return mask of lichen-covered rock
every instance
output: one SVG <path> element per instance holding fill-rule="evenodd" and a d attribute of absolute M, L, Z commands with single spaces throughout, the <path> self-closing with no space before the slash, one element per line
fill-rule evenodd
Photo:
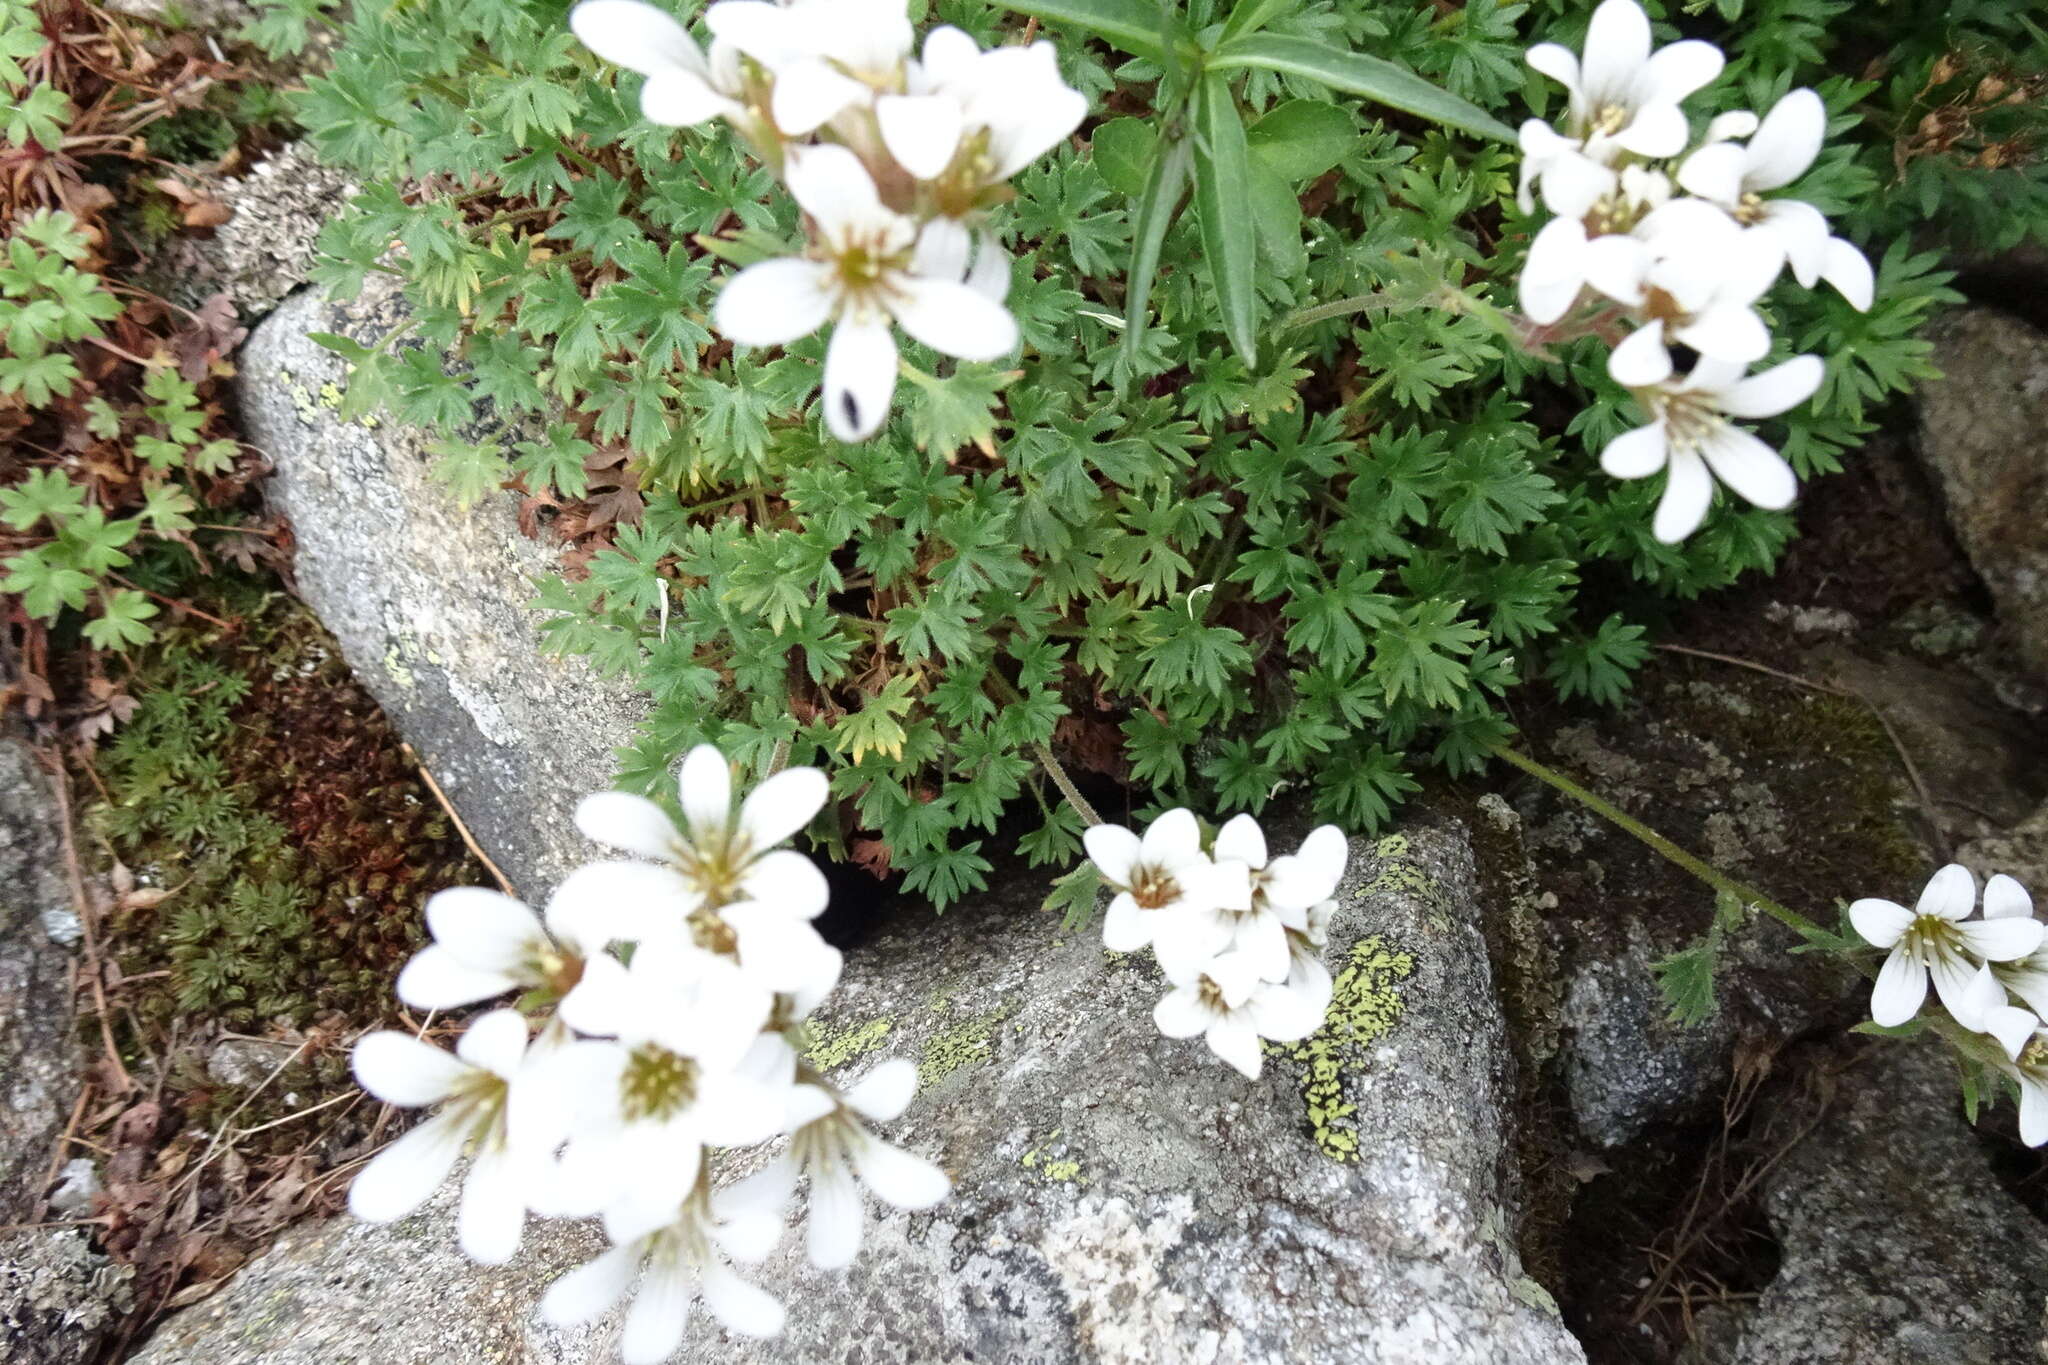
<path fill-rule="evenodd" d="M 521 890 L 541 894 L 592 850 L 569 822 L 577 797 L 610 786 L 615 770 L 612 750 L 630 739 L 643 707 L 636 688 L 544 651 L 539 615 L 529 607 L 536 577 L 558 571 L 555 550 L 520 533 L 514 495 L 496 495 L 465 511 L 435 478 L 421 436 L 390 425 L 343 421 L 336 409 L 346 377 L 340 359 L 310 341 L 309 332 L 338 332 L 373 342 L 403 316 L 390 289 L 371 288 L 357 304 L 334 307 L 310 291 L 296 296 L 256 329 L 240 354 L 237 386 L 245 437 L 274 461 L 269 498 L 291 521 L 297 541 L 296 580 L 306 599 L 338 641 L 350 666 L 394 720 L 476 835 Z"/>
<path fill-rule="evenodd" d="M 850 955 L 846 979 L 818 1026 L 815 1055 L 850 1077 L 886 1054 L 918 1060 L 923 1089 L 890 1138 L 942 1161 L 956 1179 L 953 1197 L 929 1212 L 871 1220 L 863 1256 L 841 1275 L 809 1269 L 793 1236 L 756 1274 L 791 1307 L 788 1334 L 769 1344 L 732 1339 L 700 1314 L 680 1360 L 908 1365 L 942 1361 L 1108 1365 L 1179 1362 L 1416 1365 L 1562 1365 L 1584 1359 L 1542 1290 L 1517 1264 L 1510 1060 L 1479 924 L 1485 914 L 1464 829 L 1446 821 L 1355 847 L 1332 936 L 1339 986 L 1326 1031 L 1269 1059 L 1262 1080 L 1248 1083 L 1193 1041 L 1163 1039 L 1150 1018 L 1163 986 L 1148 958 L 1105 955 L 1094 933 L 1067 934 L 1036 908 L 1044 880 L 1014 871 L 978 906 L 935 920 L 917 908 Z M 458 1268 L 446 1211 L 385 1230 L 328 1228 L 300 1235 L 249 1268 L 222 1299 L 174 1318 L 139 1359 L 145 1365 L 310 1365 L 344 1359 L 363 1365 L 450 1359 L 574 1360 L 521 1325 L 559 1259 L 554 1249 L 507 1272 Z M 456 1333 L 479 1314 L 529 1355 L 480 1355 Z M 578 1349 L 609 1353 L 617 1324 L 606 1321 Z"/>
<path fill-rule="evenodd" d="M 195 186 L 226 206 L 233 216 L 205 236 L 181 235 L 173 238 L 150 266 L 151 282 L 182 307 L 197 308 L 213 294 L 226 292 L 245 324 L 265 315 L 308 279 L 320 228 L 358 188 L 346 172 L 319 162 L 300 143 L 285 146 L 234 177 L 201 178 Z"/>
<path fill-rule="evenodd" d="M 2048 498 L 2048 334 L 1989 307 L 1971 307 L 1947 313 L 1929 327 L 1935 362 L 1945 377 L 1922 386 L 1920 454 L 1940 482 L 1955 535 L 1996 602 L 2003 627 L 2036 675 L 2048 676 L 2048 522 L 2040 513 Z"/>
<path fill-rule="evenodd" d="M 1717 1365 L 1996 1365 L 2038 1359 L 2043 1300 L 2048 1294 L 2048 1229 L 2003 1188 L 1981 1142 L 1960 1115 L 1955 1069 L 1941 1044 L 1930 1041 L 1880 1047 L 1871 1060 L 1838 1078 L 1832 1112 L 1767 1178 L 1766 1211 L 1782 1245 L 1781 1269 L 1736 1331 L 1714 1334 L 1724 1344 Z M 1808 1106 L 1811 1096 L 1786 1101 Z"/>
<path fill-rule="evenodd" d="M 2002 872 L 2020 881 L 2033 896 L 2038 907 L 2048 907 L 2048 804 L 2044 804 L 2026 818 L 2005 831 L 1977 839 L 1959 849 L 1956 857 L 1983 879 Z"/>
<path fill-rule="evenodd" d="M 0 1342 L 5 1342 L 7 1365 L 79 1365 L 94 1358 L 107 1335 L 132 1308 L 131 1272 L 92 1250 L 83 1230 L 36 1228 L 0 1234 Z"/>

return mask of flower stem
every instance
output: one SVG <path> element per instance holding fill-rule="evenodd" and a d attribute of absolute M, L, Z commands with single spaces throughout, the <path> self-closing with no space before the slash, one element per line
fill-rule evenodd
<path fill-rule="evenodd" d="M 1042 741 L 1033 744 L 1034 751 L 1044 769 L 1087 827 L 1093 827 L 1104 823 L 1092 806 L 1080 793 L 1048 747 Z"/>
<path fill-rule="evenodd" d="M 1504 744 L 1496 744 L 1492 753 L 1567 795 L 1641 841 L 1663 857 L 1710 886 L 1760 910 L 1783 923 L 1809 941 L 1822 942 L 1830 937 L 1818 924 L 1744 884 L 1729 877 L 1566 776 Z"/>

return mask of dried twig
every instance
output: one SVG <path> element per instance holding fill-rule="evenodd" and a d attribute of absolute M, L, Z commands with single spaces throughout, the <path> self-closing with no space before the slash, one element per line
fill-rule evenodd
<path fill-rule="evenodd" d="M 488 871 L 506 895 L 516 897 L 517 893 L 507 877 L 479 845 L 441 787 L 410 744 L 402 742 L 401 749 L 412 762 L 425 784 L 444 810 L 468 850 Z"/>
<path fill-rule="evenodd" d="M 85 945 L 85 960 L 82 966 L 91 981 L 105 1051 L 126 1089 L 136 1089 L 134 1080 L 120 1057 L 111 1032 L 95 920 L 95 909 L 89 899 L 73 833 L 73 816 L 67 776 L 61 754 L 56 754 L 53 761 L 46 755 L 58 801 L 60 830 L 68 878 Z"/>

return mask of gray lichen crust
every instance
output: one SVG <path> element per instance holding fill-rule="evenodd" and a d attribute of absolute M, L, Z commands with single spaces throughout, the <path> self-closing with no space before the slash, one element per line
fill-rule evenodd
<path fill-rule="evenodd" d="M 1517 1202 L 1510 1145 L 1511 1065 L 1482 940 L 1472 852 L 1462 827 L 1448 823 L 1356 844 L 1332 933 L 1332 965 L 1350 962 L 1355 944 L 1379 942 L 1366 956 L 1406 954 L 1409 970 L 1355 977 L 1350 1031 L 1326 1037 L 1314 1063 L 1270 1054 L 1260 1082 L 1246 1082 L 1195 1041 L 1160 1037 L 1150 1015 L 1163 986 L 1146 956 L 1106 956 L 1093 934 L 1065 935 L 1037 907 L 1044 881 L 1018 873 L 976 907 L 936 920 L 915 907 L 855 954 L 818 1036 L 875 1043 L 838 1049 L 849 1077 L 886 1055 L 916 1059 L 926 1086 L 890 1138 L 942 1162 L 955 1178 L 954 1196 L 928 1213 L 871 1218 L 863 1256 L 841 1275 L 809 1269 L 793 1236 L 757 1274 L 791 1308 L 788 1334 L 768 1344 L 732 1339 L 700 1313 L 680 1360 L 910 1365 L 936 1361 L 1137 1363 L 1378 1362 L 1384 1365 L 1565 1365 L 1584 1356 L 1513 1255 Z M 447 1209 L 385 1230 L 326 1228 L 292 1236 L 215 1301 L 172 1320 L 140 1359 L 146 1365 L 310 1365 L 344 1359 L 367 1365 L 447 1359 L 577 1361 L 609 1353 L 612 1321 L 571 1346 L 522 1323 L 567 1250 L 557 1239 L 506 1271 L 477 1271 L 459 1262 Z M 1304 1106 L 1304 1066 L 1325 1065 L 1350 1116 L 1356 1148 L 1332 1160 Z M 458 1335 L 488 1317 L 497 1336 Z"/>
<path fill-rule="evenodd" d="M 576 798 L 612 785 L 615 749 L 630 739 L 645 703 L 631 684 L 601 677 L 583 662 L 545 655 L 539 617 L 530 607 L 536 577 L 558 571 L 554 549 L 520 534 L 515 495 L 499 494 L 466 511 L 431 476 L 432 461 L 417 434 L 390 425 L 343 421 L 336 409 L 348 380 L 343 362 L 308 339 L 311 332 L 340 332 L 373 341 L 400 316 L 388 291 L 372 286 L 357 304 L 335 307 L 311 292 L 297 294 L 255 331 L 241 354 L 237 387 L 247 439 L 274 462 L 269 497 L 291 520 L 297 542 L 296 578 L 305 598 L 341 644 L 345 657 L 439 780 L 471 828 L 521 890 L 540 897 L 570 866 L 599 854 L 569 823 Z"/>

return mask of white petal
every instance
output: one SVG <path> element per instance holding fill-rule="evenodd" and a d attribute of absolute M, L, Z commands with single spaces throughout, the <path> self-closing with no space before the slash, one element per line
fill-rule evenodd
<path fill-rule="evenodd" d="M 1868 311 L 1874 299 L 1875 277 L 1867 257 L 1852 244 L 1838 237 L 1830 237 L 1826 244 L 1819 276 L 1839 291 L 1851 305 L 1860 311 Z"/>
<path fill-rule="evenodd" d="M 1264 869 L 1268 862 L 1268 848 L 1264 834 L 1257 820 L 1248 813 L 1241 813 L 1224 824 L 1216 836 L 1213 850 L 1215 858 L 1237 860 L 1254 869 Z"/>
<path fill-rule="evenodd" d="M 2029 1080 L 2020 1084 L 2020 1131 L 2023 1143 L 2030 1147 L 2039 1147 L 2048 1142 L 2048 1087 L 2039 1082 Z"/>
<path fill-rule="evenodd" d="M 867 86 L 841 73 L 820 59 L 801 59 L 778 71 L 771 100 L 771 114 L 778 129 L 786 136 L 801 139 L 849 108 L 866 103 L 873 94 Z"/>
<path fill-rule="evenodd" d="M 1233 949 L 1246 955 L 1259 981 L 1278 983 L 1285 980 L 1291 968 L 1291 957 L 1285 928 L 1277 915 L 1268 912 L 1241 919 L 1232 945 Z"/>
<path fill-rule="evenodd" d="M 943 86 L 967 80 L 978 68 L 982 53 L 972 37 L 956 26 L 942 25 L 927 33 L 921 52 L 921 62 L 925 75 L 934 85 Z"/>
<path fill-rule="evenodd" d="M 1583 260 L 1587 281 L 1596 291 L 1613 300 L 1635 307 L 1643 301 L 1652 258 L 1644 243 L 1632 237 L 1606 233 L 1589 241 Z"/>
<path fill-rule="evenodd" d="M 478 969 L 465 964 L 444 946 L 430 945 L 410 959 L 398 977 L 396 991 L 402 1001 L 415 1009 L 428 1010 L 454 1009 L 499 995 L 521 984 L 519 978 L 504 972 Z"/>
<path fill-rule="evenodd" d="M 1615 143 L 1633 153 L 1650 158 L 1666 158 L 1675 156 L 1682 151 L 1689 139 L 1689 128 L 1684 114 L 1675 103 L 1659 103 L 1640 108 L 1627 126 L 1614 137 Z"/>
<path fill-rule="evenodd" d="M 1993 920 L 1977 920 L 1961 922 L 1957 927 L 1971 951 L 1988 962 L 2012 961 L 2028 957 L 2041 947 L 2048 927 L 2030 918 L 2001 918 Z"/>
<path fill-rule="evenodd" d="M 1262 1061 L 1259 1037 L 1248 1020 L 1239 1015 L 1216 1022 L 1207 1029 L 1205 1037 L 1210 1048 L 1221 1058 L 1249 1079 L 1256 1080 L 1260 1073 Z"/>
<path fill-rule="evenodd" d="M 939 217 L 927 222 L 920 231 L 910 267 L 913 274 L 925 277 L 943 279 L 965 279 L 973 246 L 973 237 L 965 226 L 954 219 Z"/>
<path fill-rule="evenodd" d="M 1560 44 L 1547 42 L 1537 44 L 1526 50 L 1525 59 L 1530 67 L 1570 88 L 1576 88 L 1579 82 L 1579 64 L 1576 55 Z"/>
<path fill-rule="evenodd" d="M 1541 188 L 1544 204 L 1562 218 L 1581 219 L 1600 198 L 1612 192 L 1619 182 L 1615 172 L 1582 154 L 1574 152 L 1560 156 L 1544 168 L 1541 177 Z"/>
<path fill-rule="evenodd" d="M 1665 466 L 1668 449 L 1665 424 L 1660 420 L 1624 433 L 1610 442 L 1601 453 L 1601 466 L 1610 476 L 1622 479 L 1637 479 L 1653 474 Z"/>
<path fill-rule="evenodd" d="M 742 893 L 748 899 L 769 904 L 790 914 L 812 919 L 829 904 L 829 886 L 824 875 L 811 858 L 795 850 L 782 849 L 769 852 L 751 862 L 741 880 Z"/>
<path fill-rule="evenodd" d="M 558 1010 L 563 1021 L 580 1033 L 602 1036 L 617 1033 L 634 1018 L 633 989 L 625 966 L 609 954 L 601 954 L 586 960 L 581 978 L 561 1001 Z"/>
<path fill-rule="evenodd" d="M 1000 242 L 992 232 L 984 231 L 977 235 L 975 257 L 964 281 L 969 287 L 999 305 L 1004 303 L 1010 288 L 1013 271 L 1012 261 Z"/>
<path fill-rule="evenodd" d="M 1760 418 L 1778 415 L 1804 401 L 1816 391 L 1824 375 L 1824 365 L 1817 356 L 1806 355 L 1795 357 L 1721 390 L 1715 404 L 1732 417 Z"/>
<path fill-rule="evenodd" d="M 1690 193 L 1725 207 L 1734 207 L 1741 198 L 1746 157 L 1742 148 L 1732 143 L 1714 142 L 1702 147 L 1682 163 L 1677 174 L 1678 184 Z"/>
<path fill-rule="evenodd" d="M 881 1122 L 893 1121 L 908 1107 L 917 1090 L 917 1069 L 915 1064 L 904 1058 L 894 1058 L 883 1062 L 843 1093 L 845 1102 L 864 1117 Z"/>
<path fill-rule="evenodd" d="M 873 180 L 864 166 L 852 152 L 836 143 L 790 149 L 785 176 L 791 192 L 805 210 L 823 226 L 866 222 L 884 214 Z"/>
<path fill-rule="evenodd" d="M 503 1008 L 485 1014 L 471 1023 L 457 1043 L 457 1055 L 470 1065 L 509 1079 L 520 1068 L 529 1038 L 529 1030 L 525 1018 L 515 1009 Z"/>
<path fill-rule="evenodd" d="M 642 89 L 640 103 L 642 115 L 650 122 L 667 127 L 690 127 L 714 118 L 739 112 L 740 106 L 713 88 L 704 76 L 683 69 L 667 69 L 649 75 Z"/>
<path fill-rule="evenodd" d="M 802 21 L 792 8 L 764 0 L 723 0 L 706 8 L 704 19 L 713 35 L 773 70 L 802 58 L 810 48 L 811 36 L 802 31 Z"/>
<path fill-rule="evenodd" d="M 354 1073 L 361 1086 L 382 1101 L 404 1107 L 416 1107 L 440 1101 L 468 1074 L 469 1068 L 457 1057 L 408 1034 L 384 1029 L 364 1036 L 354 1047 L 352 1061 Z"/>
<path fill-rule="evenodd" d="M 1744 188 L 1755 192 L 1784 187 L 1806 171 L 1817 157 L 1825 135 L 1827 118 L 1824 102 L 1812 89 L 1790 90 L 1767 114 L 1746 148 L 1748 164 Z"/>
<path fill-rule="evenodd" d="M 1653 519 L 1652 532 L 1655 539 L 1667 544 L 1676 544 L 1695 531 L 1704 519 L 1712 500 L 1712 479 L 1704 461 L 1691 452 L 1676 452 L 1667 460 L 1667 483 Z"/>
<path fill-rule="evenodd" d="M 730 764 L 714 745 L 700 744 L 691 749 L 680 766 L 677 779 L 678 799 L 690 837 L 697 839 L 716 839 L 726 830 L 732 819 L 732 777 Z M 743 272 L 743 276 L 765 267 L 796 265 L 822 269 L 809 262 L 769 261 Z M 818 324 L 813 325 L 793 335 L 804 335 Z M 737 278 L 725 291 L 728 295 L 738 283 Z M 774 288 L 772 279 L 766 288 Z"/>
<path fill-rule="evenodd" d="M 1518 300 L 1523 311 L 1531 321 L 1541 325 L 1548 325 L 1561 319 L 1570 311 L 1585 286 L 1583 278 L 1562 278 L 1548 281 L 1533 277 L 1526 270 L 1518 282 Z"/>
<path fill-rule="evenodd" d="M 837 325 L 828 347 L 824 378 L 824 404 L 828 428 L 837 439 L 847 442 L 863 441 L 880 429 L 886 419 L 896 383 L 898 356 L 893 336 L 886 320 L 845 318 Z"/>
<path fill-rule="evenodd" d="M 545 1321 L 556 1326 L 568 1326 L 583 1323 L 605 1312 L 624 1295 L 638 1268 L 640 1250 L 636 1245 L 611 1248 L 595 1259 L 561 1276 L 549 1287 L 540 1304 L 540 1314 Z"/>
<path fill-rule="evenodd" d="M 707 1308 L 726 1328 L 745 1336 L 765 1339 L 779 1334 L 785 1322 L 785 1312 L 782 1304 L 764 1290 L 736 1274 L 726 1266 L 714 1262 L 703 1266 L 699 1285 Z"/>
<path fill-rule="evenodd" d="M 617 66 L 649 76 L 672 68 L 704 75 L 706 68 L 702 51 L 679 22 L 663 10 L 637 0 L 585 0 L 570 11 L 570 25 L 577 38 L 597 56 Z"/>
<path fill-rule="evenodd" d="M 961 107 L 953 98 L 937 95 L 882 95 L 875 100 L 875 114 L 884 143 L 897 162 L 919 180 L 932 180 L 945 171 L 957 151 L 963 128 Z"/>
<path fill-rule="evenodd" d="M 1147 912 L 1141 910 L 1128 892 L 1121 892 L 1114 897 L 1105 915 L 1103 925 L 1103 944 L 1108 951 L 1123 953 L 1134 952 L 1146 946 L 1151 940 L 1151 923 Z"/>
<path fill-rule="evenodd" d="M 390 1223 L 412 1212 L 444 1182 L 466 1144 L 466 1131 L 448 1117 L 435 1117 L 410 1130 L 377 1155 L 356 1175 L 349 1191 L 349 1208 L 356 1217 L 371 1223 Z"/>
<path fill-rule="evenodd" d="M 1659 103 L 1676 104 L 1716 79 L 1726 64 L 1721 51 L 1712 44 L 1698 40 L 1684 40 L 1664 47 L 1649 57 L 1644 73 L 1647 99 Z"/>
<path fill-rule="evenodd" d="M 850 1264 L 857 1254 L 863 1230 L 864 1214 L 858 1188 L 850 1172 L 834 1162 L 812 1168 L 806 1230 L 807 1255 L 812 1264 L 820 1269 L 835 1270 Z"/>
<path fill-rule="evenodd" d="M 1857 933 L 1874 946 L 1887 949 L 1896 944 L 1913 922 L 1914 913 L 1893 902 L 1877 898 L 1865 898 L 1854 901 L 1848 909 L 1851 922 Z"/>
<path fill-rule="evenodd" d="M 1653 320 L 1632 333 L 1614 348 L 1607 359 L 1610 376 L 1623 387 L 1642 388 L 1661 383 L 1673 373 L 1672 359 L 1665 343 L 1662 321 Z"/>
<path fill-rule="evenodd" d="M 1871 1006 L 1872 1018 L 1879 1026 L 1894 1027 L 1904 1024 L 1918 1013 L 1926 996 L 1928 977 L 1925 967 L 1902 950 L 1895 950 L 1888 956 L 1881 969 L 1873 990 Z"/>
<path fill-rule="evenodd" d="M 763 903 L 743 902 L 724 907 L 717 913 L 736 934 L 738 960 L 747 976 L 769 992 L 786 993 L 795 991 L 805 980 L 823 942 L 806 918 Z"/>
<path fill-rule="evenodd" d="M 687 1326 L 691 1299 L 688 1270 L 676 1263 L 650 1260 L 638 1291 L 627 1314 L 620 1342 L 620 1359 L 627 1365 L 660 1365 L 681 1346 Z"/>
<path fill-rule="evenodd" d="M 1830 232 L 1825 216 L 1811 205 L 1797 199 L 1775 199 L 1766 204 L 1763 218 L 1751 231 L 1776 238 L 1795 277 L 1803 287 L 1811 287 L 1820 274 Z"/>
<path fill-rule="evenodd" d="M 1747 363 L 1762 358 L 1770 349 L 1770 333 L 1759 316 L 1747 306 L 1738 304 L 1716 304 L 1674 329 L 1674 339 L 1706 355 L 1733 362 Z"/>
<path fill-rule="evenodd" d="M 714 1207 L 720 1217 L 752 1219 L 757 1214 L 771 1214 L 779 1234 L 782 1215 L 794 1191 L 799 1172 L 797 1162 L 786 1153 L 757 1172 L 718 1192 L 714 1197 Z M 770 1248 L 761 1248 L 761 1256 L 734 1254 L 744 1261 L 760 1260 Z"/>
<path fill-rule="evenodd" d="M 439 892 L 429 899 L 424 913 L 435 941 L 473 968 L 503 972 L 515 968 L 542 938 L 540 921 L 525 903 L 486 888 L 460 887 Z"/>
<path fill-rule="evenodd" d="M 1754 506 L 1775 510 L 1790 506 L 1797 494 L 1798 484 L 1793 470 L 1773 448 L 1747 431 L 1723 424 L 1703 439 L 1699 451 L 1719 480 Z"/>
<path fill-rule="evenodd" d="M 1976 974 L 1973 965 L 1952 952 L 1937 952 L 1927 964 L 1927 970 L 1937 994 L 1943 1005 L 1957 1022 L 1972 1030 L 1978 1029 L 1982 1021 L 1976 1004 L 1970 996 L 1970 985 Z"/>
<path fill-rule="evenodd" d="M 1983 915 L 1986 920 L 2012 917 L 2031 918 L 2033 914 L 2033 903 L 2024 886 L 2011 876 L 2002 873 L 1991 876 L 1986 882 L 1983 893 Z"/>
<path fill-rule="evenodd" d="M 786 769 L 765 780 L 746 797 L 741 806 L 739 824 L 754 852 L 764 852 L 805 828 L 823 807 L 829 794 L 829 782 L 820 770 L 808 767 Z"/>
<path fill-rule="evenodd" d="M 1649 20 L 1635 0 L 1605 0 L 1596 9 L 1589 23 L 1581 63 L 1581 84 L 1589 104 L 1625 96 L 1650 58 L 1652 38 Z"/>
<path fill-rule="evenodd" d="M 1086 853 L 1106 882 L 1119 887 L 1128 886 L 1142 847 L 1139 837 L 1123 825 L 1095 825 L 1085 830 L 1082 837 Z"/>
<path fill-rule="evenodd" d="M 1017 322 L 1007 309 L 962 282 L 903 276 L 891 304 L 896 320 L 913 338 L 945 354 L 968 360 L 991 361 L 1006 355 L 1018 346 Z"/>
<path fill-rule="evenodd" d="M 996 181 L 1006 180 L 1048 152 L 1072 133 L 1088 114 L 1089 104 L 1084 94 L 1062 85 L 1034 89 L 1005 116 L 989 123 L 994 164 L 991 178 Z M 997 57 L 1017 49 L 1004 48 L 990 54 Z"/>
<path fill-rule="evenodd" d="M 1192 982 L 1205 971 L 1212 960 L 1228 946 L 1230 930 L 1216 915 L 1193 908 L 1177 911 L 1148 912 L 1153 920 L 1152 947 L 1164 975 L 1177 986 Z"/>
<path fill-rule="evenodd" d="M 942 1201 L 951 1190 L 951 1182 L 945 1172 L 933 1162 L 872 1136 L 868 1136 L 852 1145 L 852 1160 L 863 1181 L 875 1196 L 896 1208 L 913 1211 L 928 1208 Z"/>
<path fill-rule="evenodd" d="M 778 346 L 813 333 L 829 319 L 836 304 L 826 287 L 829 268 L 823 263 L 793 258 L 777 258 L 750 265 L 730 279 L 718 296 L 713 310 L 716 329 L 739 346 Z"/>
<path fill-rule="evenodd" d="M 589 958 L 613 940 L 636 942 L 679 933 L 688 914 L 703 902 L 703 893 L 671 865 L 622 860 L 600 860 L 577 867 L 561 882 L 547 908 L 547 928 L 567 946 Z"/>
<path fill-rule="evenodd" d="M 786 1096 L 786 1116 L 784 1126 L 790 1131 L 809 1125 L 835 1112 L 839 1106 L 837 1100 L 827 1091 L 816 1085 L 803 1084 L 789 1086 Z"/>
<path fill-rule="evenodd" d="M 1212 1011 L 1202 1003 L 1200 991 L 1197 986 L 1191 985 L 1177 988 L 1161 999 L 1155 1007 L 1154 1016 L 1155 1025 L 1164 1036 L 1172 1038 L 1190 1037 L 1206 1029 L 1212 1021 Z"/>
<path fill-rule="evenodd" d="M 1258 989 L 1248 1007 L 1248 1017 L 1254 1029 L 1261 1037 L 1278 1042 L 1293 1042 L 1307 1037 L 1323 1024 L 1326 1002 L 1319 1002 L 1313 993 L 1305 991 L 1298 992 L 1285 986 L 1274 985 Z"/>
<path fill-rule="evenodd" d="M 668 860 L 673 858 L 677 835 L 674 825 L 660 807 L 643 797 L 623 792 L 604 792 L 585 797 L 575 811 L 575 821 L 579 829 L 593 841 L 655 859 Z"/>
<path fill-rule="evenodd" d="M 1976 881 L 1969 869 L 1959 864 L 1951 863 L 1940 869 L 1928 882 L 1916 904 L 1916 914 L 1934 915 L 1951 920 L 1962 920 L 1972 913 L 1976 898 Z"/>
<path fill-rule="evenodd" d="M 1755 132 L 1759 124 L 1759 118 L 1750 110 L 1734 110 L 1715 116 L 1708 124 L 1704 139 L 1705 143 L 1716 143 L 1734 139 L 1745 139 Z"/>
<path fill-rule="evenodd" d="M 472 1164 L 464 1182 L 458 1219 L 459 1243 L 466 1256 L 481 1265 L 499 1265 L 508 1262 L 517 1252 L 525 1220 L 524 1175 L 518 1163 L 502 1151 L 481 1153 Z"/>

